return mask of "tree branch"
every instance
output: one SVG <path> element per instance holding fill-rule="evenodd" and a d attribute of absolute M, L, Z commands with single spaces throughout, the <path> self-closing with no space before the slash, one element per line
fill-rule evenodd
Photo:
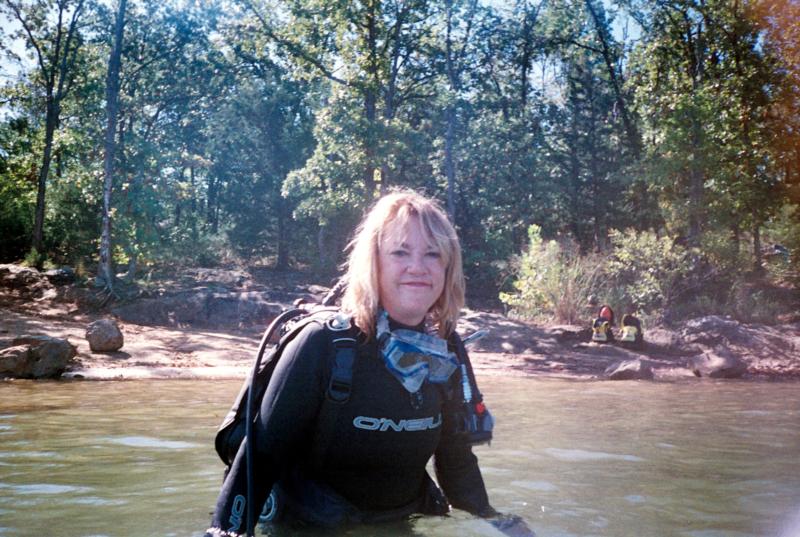
<path fill-rule="evenodd" d="M 309 63 L 315 67 L 327 78 L 332 81 L 352 88 L 352 84 L 345 80 L 336 76 L 320 61 L 305 50 L 299 45 L 279 36 L 272 30 L 271 26 L 260 12 L 256 8 L 250 0 L 241 0 L 244 4 L 258 20 L 261 24 L 262 29 L 267 36 L 278 44 L 283 47 L 293 56 Z"/>
<path fill-rule="evenodd" d="M 34 38 L 33 33 L 25 18 L 23 17 L 19 6 L 15 4 L 10 0 L 6 0 L 6 4 L 11 8 L 17 20 L 18 20 L 28 36 L 29 41 L 36 51 L 39 66 L 43 74 L 47 73 L 44 62 L 44 56 L 37 40 Z"/>

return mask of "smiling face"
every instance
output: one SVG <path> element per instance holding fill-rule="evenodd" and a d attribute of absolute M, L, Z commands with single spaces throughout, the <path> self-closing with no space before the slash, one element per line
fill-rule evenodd
<path fill-rule="evenodd" d="M 442 253 L 425 231 L 418 217 L 411 215 L 405 224 L 395 224 L 387 230 L 379 244 L 378 261 L 380 303 L 390 316 L 398 322 L 412 326 L 419 324 L 440 296 L 444 288 L 446 267 Z"/>

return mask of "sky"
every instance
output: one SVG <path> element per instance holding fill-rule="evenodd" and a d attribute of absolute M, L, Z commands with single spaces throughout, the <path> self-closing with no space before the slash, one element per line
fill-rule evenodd
<path fill-rule="evenodd" d="M 23 41 L 15 40 L 10 42 L 6 41 L 8 35 L 19 29 L 19 22 L 9 20 L 4 13 L 0 13 L 0 27 L 2 27 L 2 33 L 0 33 L 5 44 L 10 44 L 12 51 L 16 54 L 22 56 L 25 51 Z M 5 55 L 0 55 L 0 75 L 3 83 L 9 78 L 16 77 L 20 67 L 9 61 Z"/>

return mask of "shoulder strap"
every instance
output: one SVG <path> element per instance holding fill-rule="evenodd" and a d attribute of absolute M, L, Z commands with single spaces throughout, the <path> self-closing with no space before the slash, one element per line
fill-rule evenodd
<path fill-rule="evenodd" d="M 458 359 L 462 383 L 467 382 L 470 395 L 468 402 L 479 403 L 483 401 L 483 397 L 478 388 L 470 358 L 463 340 L 458 333 L 454 331 L 448 340 Z"/>
<path fill-rule="evenodd" d="M 266 330 L 259 346 L 253 370 L 247 376 L 231 408 L 219 427 L 215 439 L 215 448 L 222 461 L 227 465 L 231 464 L 246 433 L 246 418 L 248 399 L 255 405 L 259 405 L 266 390 L 274 370 L 286 345 L 292 340 L 309 324 L 316 322 L 324 325 L 336 310 L 320 308 L 310 312 L 302 307 L 284 312 L 274 320 Z M 275 343 L 274 347 L 268 350 L 269 343 Z"/>
<path fill-rule="evenodd" d="M 312 456 L 315 468 L 321 468 L 333 435 L 340 410 L 349 400 L 352 387 L 353 368 L 357 352 L 357 333 L 348 317 L 345 323 L 342 318 L 335 317 L 325 325 L 332 333 L 332 344 L 334 351 L 334 358 L 329 382 L 318 417 Z"/>
<path fill-rule="evenodd" d="M 491 442 L 494 423 L 494 419 L 483 402 L 483 396 L 478 388 L 471 362 L 464 343 L 458 334 L 454 332 L 450 339 L 460 363 L 461 391 L 463 398 L 461 405 L 461 423 L 457 424 L 457 430 L 462 434 L 465 441 L 470 445 L 476 445 Z"/>

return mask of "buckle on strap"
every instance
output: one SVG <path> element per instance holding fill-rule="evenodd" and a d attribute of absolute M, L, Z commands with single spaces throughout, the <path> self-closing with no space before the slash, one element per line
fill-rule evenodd
<path fill-rule="evenodd" d="M 350 396 L 352 384 L 352 370 L 356 354 L 356 339 L 350 337 L 334 338 L 333 343 L 335 350 L 335 357 L 330 379 L 326 395 L 329 400 L 340 404 L 348 401 Z"/>

